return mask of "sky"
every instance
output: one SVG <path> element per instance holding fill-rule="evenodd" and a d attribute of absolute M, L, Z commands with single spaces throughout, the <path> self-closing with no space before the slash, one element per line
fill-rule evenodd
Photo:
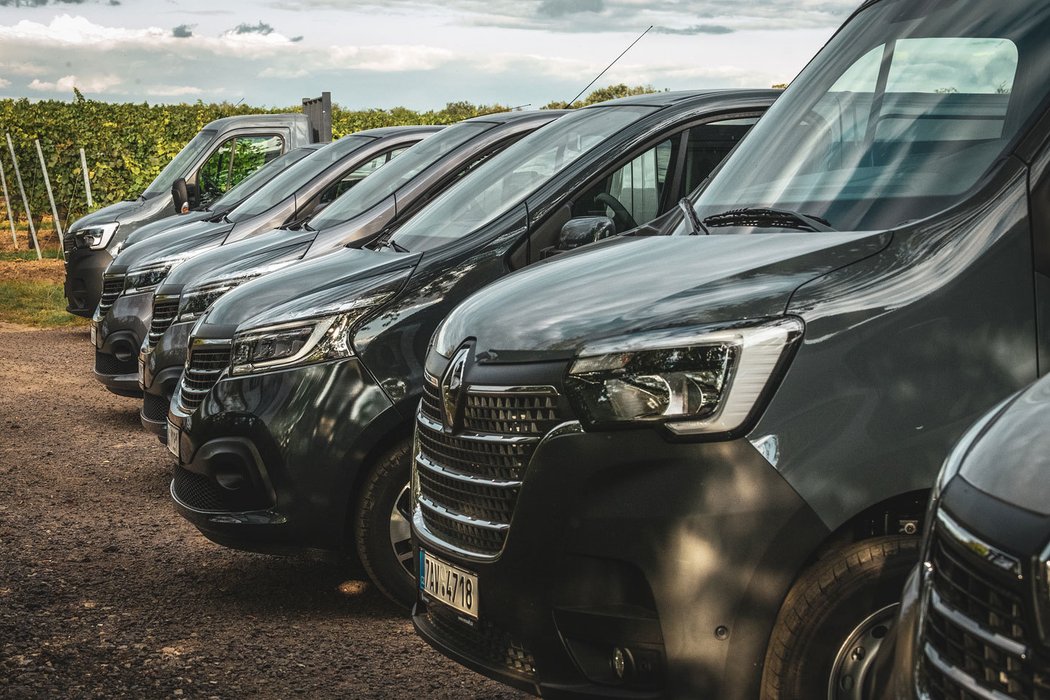
<path fill-rule="evenodd" d="M 856 6 L 860 0 L 313 0 L 0 0 L 0 97 L 72 100 L 74 85 L 89 99 L 156 103 L 240 101 L 259 106 L 295 106 L 304 97 L 330 91 L 335 102 L 347 108 L 439 108 L 452 101 L 540 107 L 553 100 L 570 100 L 651 24 L 654 28 L 595 85 L 623 83 L 671 90 L 717 87 L 763 87 L 790 81 Z"/>

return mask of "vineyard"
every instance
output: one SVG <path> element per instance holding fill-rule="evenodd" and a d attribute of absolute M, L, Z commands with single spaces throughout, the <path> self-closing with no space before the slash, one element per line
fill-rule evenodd
<path fill-rule="evenodd" d="M 258 113 L 299 112 L 299 107 L 268 108 L 229 103 L 164 105 L 113 103 L 87 100 L 77 90 L 71 102 L 56 101 L 0 100 L 0 129 L 12 137 L 34 220 L 51 211 L 33 139 L 40 141 L 62 224 L 67 225 L 88 212 L 78 150 L 85 149 L 95 207 L 137 196 L 193 136 L 206 124 L 221 117 Z M 502 105 L 479 105 L 456 101 L 439 110 L 417 111 L 404 108 L 352 110 L 332 106 L 333 133 L 335 138 L 365 129 L 396 125 L 449 124 L 472 117 L 509 109 Z M 617 85 L 597 90 L 573 107 L 621 96 L 654 91 L 649 87 Z M 24 220 L 9 153 L 5 149 L 0 160 L 6 174 L 16 217 Z M 547 107 L 565 107 L 565 103 L 550 103 Z"/>

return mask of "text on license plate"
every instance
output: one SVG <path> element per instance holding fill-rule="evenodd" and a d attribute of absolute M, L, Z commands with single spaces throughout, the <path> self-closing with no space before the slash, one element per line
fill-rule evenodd
<path fill-rule="evenodd" d="M 176 459 L 180 459 L 179 448 L 179 429 L 169 421 L 167 424 L 166 435 L 166 440 L 167 448 Z"/>
<path fill-rule="evenodd" d="M 431 555 L 424 550 L 420 550 L 419 555 L 420 589 L 431 597 L 477 620 L 478 614 L 478 588 L 476 575 L 449 564 Z"/>

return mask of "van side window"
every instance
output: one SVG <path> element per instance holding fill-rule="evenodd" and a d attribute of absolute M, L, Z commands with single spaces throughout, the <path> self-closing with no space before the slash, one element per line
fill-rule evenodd
<path fill-rule="evenodd" d="M 576 199 L 572 206 L 572 217 L 607 216 L 612 219 L 618 232 L 629 230 L 656 217 L 661 211 L 671 162 L 674 139 L 667 139 L 633 159 L 597 183 Z"/>
<path fill-rule="evenodd" d="M 327 205 L 349 190 L 369 175 L 374 172 L 400 154 L 409 148 L 407 146 L 392 150 L 375 157 L 346 174 L 339 180 L 329 185 L 321 195 L 319 201 L 320 206 Z"/>
<path fill-rule="evenodd" d="M 284 139 L 277 135 L 266 136 L 238 136 L 227 140 L 214 151 L 200 168 L 198 179 L 198 188 L 202 204 L 207 204 L 223 194 L 267 163 L 281 155 L 284 150 Z"/>
<path fill-rule="evenodd" d="M 712 122 L 693 127 L 688 132 L 684 157 L 681 185 L 676 200 L 686 196 L 696 189 L 726 157 L 729 153 L 757 121 L 758 117 L 752 117 Z"/>

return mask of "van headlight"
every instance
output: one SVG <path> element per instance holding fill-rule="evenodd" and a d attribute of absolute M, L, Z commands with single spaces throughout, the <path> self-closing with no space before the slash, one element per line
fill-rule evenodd
<path fill-rule="evenodd" d="M 111 222 L 103 224 L 91 226 L 74 232 L 74 238 L 79 248 L 88 248 L 94 250 L 98 250 L 106 248 L 119 227 L 119 222 Z"/>
<path fill-rule="evenodd" d="M 165 279 L 176 261 L 163 261 L 127 272 L 125 281 L 124 294 L 151 291 L 157 288 Z"/>
<path fill-rule="evenodd" d="M 365 317 L 393 295 L 372 296 L 342 305 L 338 311 L 309 320 L 287 322 L 238 332 L 234 337 L 230 370 L 233 375 L 304 365 L 349 357 L 354 354 L 350 341 L 350 334 Z"/>
<path fill-rule="evenodd" d="M 783 363 L 802 335 L 804 326 L 798 318 L 784 318 L 766 322 L 690 332 L 679 329 L 612 341 L 584 348 L 570 370 L 566 385 L 567 393 L 583 424 L 596 428 L 664 423 L 668 429 L 679 435 L 731 433 L 744 426 L 781 370 Z"/>
<path fill-rule="evenodd" d="M 199 318 L 217 300 L 240 285 L 264 275 L 281 269 L 299 261 L 298 257 L 292 259 L 250 269 L 229 276 L 214 280 L 183 292 L 181 296 L 177 322 L 187 322 Z"/>

